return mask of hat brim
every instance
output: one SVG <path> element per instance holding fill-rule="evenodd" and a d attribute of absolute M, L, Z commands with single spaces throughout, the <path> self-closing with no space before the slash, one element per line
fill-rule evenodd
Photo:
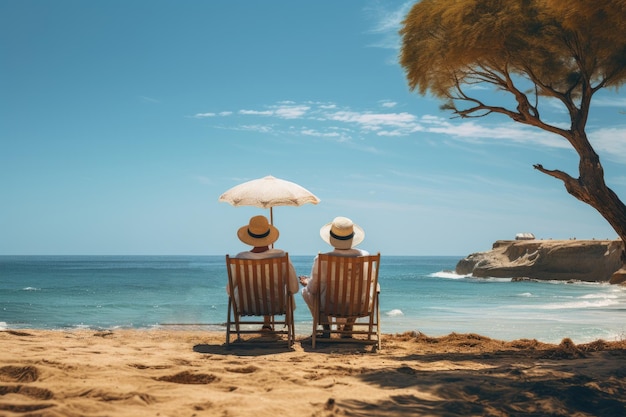
<path fill-rule="evenodd" d="M 354 235 L 352 239 L 346 240 L 341 240 L 335 239 L 330 236 L 330 231 L 333 223 L 331 222 L 321 227 L 320 231 L 320 235 L 322 239 L 328 244 L 333 247 L 339 249 L 350 249 L 360 244 L 364 239 L 365 234 L 363 229 L 358 225 L 353 223 L 353 231 Z"/>
<path fill-rule="evenodd" d="M 251 246 L 258 247 L 268 246 L 277 241 L 279 235 L 279 231 L 272 224 L 268 225 L 269 229 L 269 233 L 266 237 L 260 238 L 255 238 L 248 233 L 249 225 L 245 225 L 238 229 L 237 234 L 238 238 L 244 243 Z"/>

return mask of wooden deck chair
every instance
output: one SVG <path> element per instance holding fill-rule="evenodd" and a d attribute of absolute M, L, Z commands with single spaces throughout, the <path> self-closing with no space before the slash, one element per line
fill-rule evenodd
<path fill-rule="evenodd" d="M 312 347 L 315 348 L 317 339 L 325 331 L 317 328 L 327 320 L 330 327 L 330 333 L 323 341 L 361 341 L 375 344 L 380 349 L 380 325 L 378 274 L 380 258 L 380 253 L 373 255 L 354 257 L 347 257 L 325 254 L 318 254 L 318 271 L 320 279 L 320 285 L 314 305 Z M 340 326 L 348 319 L 355 320 L 352 331 L 345 331 Z M 344 339 L 356 335 L 367 335 L 367 341 L 360 338 Z M 339 339 L 333 339 L 332 335 L 340 335 Z M 358 320 L 366 317 L 368 320 Z"/>
<path fill-rule="evenodd" d="M 226 347 L 230 345 L 231 331 L 235 332 L 238 339 L 244 334 L 254 333 L 258 334 L 265 333 L 261 328 L 263 321 L 262 316 L 272 316 L 273 334 L 286 334 L 289 347 L 293 345 L 295 332 L 293 314 L 295 304 L 293 295 L 289 291 L 289 257 L 287 253 L 281 257 L 262 259 L 244 259 L 232 258 L 226 255 L 226 263 L 228 274 L 228 287 L 229 291 L 228 314 L 226 326 Z M 284 325 L 282 330 L 275 326 Z M 247 319 L 243 318 L 253 316 Z"/>

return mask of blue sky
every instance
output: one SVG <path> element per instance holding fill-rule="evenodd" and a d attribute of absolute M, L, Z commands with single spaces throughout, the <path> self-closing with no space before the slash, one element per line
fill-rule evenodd
<path fill-rule="evenodd" d="M 439 110 L 439 101 L 410 92 L 398 59 L 400 22 L 413 2 L 393 1 L 120 1 L 22 1 L 0 1 L 0 142 L 0 254 L 176 254 L 221 255 L 246 249 L 234 233 L 254 214 L 268 214 L 268 210 L 218 203 L 218 196 L 238 183 L 270 175 L 301 184 L 322 199 L 319 205 L 274 208 L 274 222 L 282 234 L 276 245 L 295 255 L 312 255 L 327 248 L 319 236 L 319 228 L 336 216 L 348 216 L 365 229 L 364 249 L 388 255 L 463 255 L 489 249 L 495 240 L 513 238 L 517 232 L 531 232 L 540 238 L 616 238 L 616 233 L 595 210 L 569 196 L 560 182 L 531 168 L 535 162 L 576 175 L 577 157 L 564 140 L 496 117 L 463 121 Z M 626 200 L 626 95 L 608 90 L 596 97 L 587 130 L 605 166 L 606 182 Z M 558 123 L 564 112 L 555 106 L 545 106 L 546 119 Z"/>

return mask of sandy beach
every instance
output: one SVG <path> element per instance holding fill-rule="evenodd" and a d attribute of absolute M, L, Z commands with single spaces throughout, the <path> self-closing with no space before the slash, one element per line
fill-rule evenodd
<path fill-rule="evenodd" d="M 566 339 L 559 345 L 544 344 L 533 340 L 499 341 L 473 334 L 454 334 L 434 339 L 418 332 L 384 336 L 381 351 L 373 351 L 371 346 L 348 344 L 322 344 L 313 352 L 308 336 L 299 336 L 293 350 L 270 338 L 242 341 L 225 348 L 223 333 L 179 329 L 175 330 L 52 331 L 46 330 L 7 330 L 0 332 L 0 416 L 257 416 L 409 416 L 619 416 L 626 412 L 626 341 L 603 342 L 575 345 Z"/>

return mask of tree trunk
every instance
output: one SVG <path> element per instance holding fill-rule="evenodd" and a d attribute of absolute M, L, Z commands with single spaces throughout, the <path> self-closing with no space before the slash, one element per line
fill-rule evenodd
<path fill-rule="evenodd" d="M 562 180 L 569 194 L 590 205 L 598 211 L 609 223 L 617 233 L 623 243 L 621 256 L 622 267 L 614 273 L 611 279 L 610 283 L 626 283 L 626 206 L 612 190 L 605 184 L 603 168 L 597 155 L 587 140 L 586 134 L 582 131 L 574 133 L 568 139 L 580 156 L 579 171 L 579 178 L 575 179 L 562 171 L 545 169 L 540 165 L 535 165 L 536 169 L 546 174 Z"/>
<path fill-rule="evenodd" d="M 622 267 L 614 273 L 610 280 L 611 284 L 618 284 L 626 282 L 626 250 L 625 246 L 626 238 L 626 207 L 612 190 L 605 185 L 603 177 L 594 178 L 598 188 L 592 189 L 589 193 L 590 200 L 589 204 L 597 210 L 611 225 L 617 233 L 623 243 L 621 257 L 622 263 Z"/>

